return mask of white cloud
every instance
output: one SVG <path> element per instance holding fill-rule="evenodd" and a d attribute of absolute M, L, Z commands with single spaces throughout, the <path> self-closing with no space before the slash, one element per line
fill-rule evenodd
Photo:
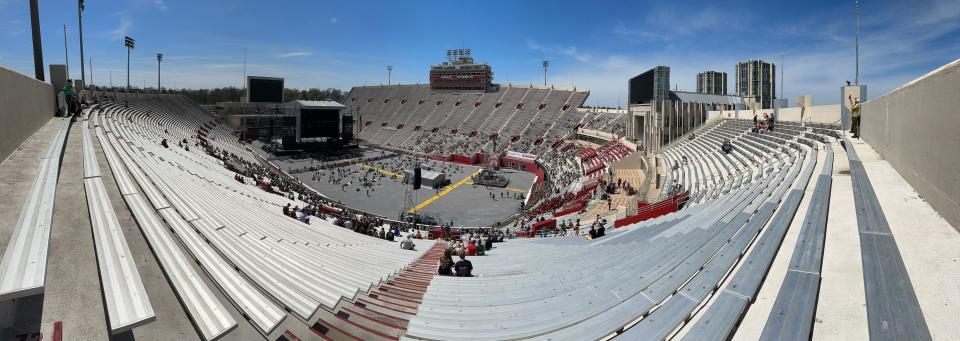
<path fill-rule="evenodd" d="M 153 0 L 154 5 L 156 5 L 159 10 L 163 12 L 166 12 L 168 9 L 167 5 L 166 5 L 164 0 Z"/>
<path fill-rule="evenodd" d="M 762 44 L 742 44 L 735 32 L 738 27 L 751 27 L 757 25 L 746 11 L 742 16 L 727 16 L 715 10 L 690 10 L 688 15 L 680 8 L 654 9 L 642 26 L 632 27 L 623 23 L 611 25 L 611 33 L 639 46 L 625 51 L 614 48 L 592 51 L 575 51 L 579 54 L 588 52 L 594 56 L 589 62 L 569 65 L 553 74 L 550 82 L 563 86 L 577 85 L 591 90 L 590 106 L 599 97 L 602 105 L 616 105 L 618 96 L 624 105 L 628 78 L 659 65 L 671 66 L 671 89 L 678 85 L 681 90 L 695 90 L 696 73 L 706 70 L 728 72 L 728 92 L 735 94 L 735 64 L 740 61 L 758 58 L 777 64 L 777 95 L 780 95 L 781 67 L 785 73 L 785 97 L 791 99 L 800 95 L 813 95 L 815 104 L 837 103 L 840 99 L 839 88 L 845 81 L 854 79 L 854 55 L 852 26 L 847 15 L 801 16 L 792 21 L 776 22 L 754 38 L 770 42 Z M 923 4 L 909 3 L 893 4 L 871 10 L 871 15 L 863 19 L 861 33 L 860 82 L 869 86 L 870 98 L 875 98 L 927 72 L 953 60 L 960 54 L 960 44 L 953 43 L 960 32 L 960 2 L 953 0 L 918 0 Z M 678 18 L 691 25 L 668 25 L 659 18 Z M 539 51 L 548 50 L 535 42 L 528 42 L 528 48 Z M 780 61 L 780 54 L 786 55 L 784 65 Z"/>
<path fill-rule="evenodd" d="M 530 40 L 527 43 L 529 49 L 547 54 L 548 55 L 557 55 L 569 57 L 581 62 L 585 63 L 590 61 L 592 57 L 590 54 L 580 52 L 576 47 L 572 46 L 563 47 L 557 46 L 543 46 L 534 41 Z"/>
<path fill-rule="evenodd" d="M 126 35 L 132 24 L 130 17 L 126 16 L 122 16 L 120 19 L 120 23 L 116 29 L 109 31 L 109 33 L 111 40 L 116 41 L 121 40 Z"/>
<path fill-rule="evenodd" d="M 334 17 L 330 19 L 330 23 L 333 24 L 337 24 L 339 21 L 340 20 L 336 17 Z"/>
<path fill-rule="evenodd" d="M 642 43 L 658 41 L 668 41 L 683 36 L 691 36 L 698 33 L 711 30 L 736 28 L 742 20 L 744 13 L 709 6 L 701 8 L 683 7 L 672 3 L 668 6 L 661 6 L 653 7 L 647 14 L 646 18 L 639 21 L 643 24 L 633 28 L 619 21 L 612 33 L 635 43 Z M 678 21 L 678 17 L 683 19 Z"/>
<path fill-rule="evenodd" d="M 29 26 L 24 24 L 22 20 L 16 19 L 9 20 L 9 25 L 0 25 L 7 34 L 13 36 L 20 35 L 26 32 Z"/>
<path fill-rule="evenodd" d="M 287 58 L 294 57 L 309 56 L 313 53 L 305 51 L 294 51 L 296 52 L 291 52 L 283 53 L 278 56 L 281 58 Z"/>

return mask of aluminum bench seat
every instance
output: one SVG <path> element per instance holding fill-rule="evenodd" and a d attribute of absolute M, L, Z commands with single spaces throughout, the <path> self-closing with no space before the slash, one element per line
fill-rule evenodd
<path fill-rule="evenodd" d="M 44 293 L 46 270 L 55 195 L 65 141 L 71 125 L 70 118 L 64 118 L 56 135 L 42 156 L 37 168 L 37 174 L 21 209 L 0 263 L 0 300 L 7 300 Z"/>
<path fill-rule="evenodd" d="M 109 318 L 111 334 L 115 335 L 132 329 L 138 326 L 154 321 L 156 317 L 131 254 L 124 238 L 122 228 L 114 212 L 100 177 L 84 179 L 84 183 L 93 231 L 94 240 L 105 305 Z"/>

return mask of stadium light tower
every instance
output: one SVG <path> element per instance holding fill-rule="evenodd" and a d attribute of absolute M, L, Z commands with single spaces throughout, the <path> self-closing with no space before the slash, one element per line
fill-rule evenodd
<path fill-rule="evenodd" d="M 543 60 L 542 65 L 542 66 L 544 70 L 544 86 L 548 85 L 547 84 L 547 72 L 549 65 L 549 61 L 547 60 Z"/>
<path fill-rule="evenodd" d="M 158 53 L 156 54 L 158 65 L 157 84 L 157 93 L 161 93 L 160 80 L 160 64 L 163 58 L 163 54 L 162 53 Z"/>
<path fill-rule="evenodd" d="M 135 40 L 128 36 L 124 36 L 124 44 L 128 51 L 127 58 L 127 87 L 126 87 L 128 94 L 130 90 L 130 54 L 135 45 Z"/>
<path fill-rule="evenodd" d="M 391 85 L 392 81 L 392 74 L 393 66 L 389 65 L 387 66 L 388 76 L 388 85 Z"/>
<path fill-rule="evenodd" d="M 87 86 L 86 82 L 84 60 L 83 32 L 82 19 L 82 13 L 85 7 L 84 0 L 78 0 L 78 19 L 79 37 L 80 51 L 81 73 L 81 79 L 85 88 Z"/>
<path fill-rule="evenodd" d="M 856 59 L 855 64 L 855 80 L 854 84 L 859 86 L 859 47 L 860 25 L 860 19 L 859 0 L 855 0 L 856 14 L 856 19 L 855 48 Z"/>
<path fill-rule="evenodd" d="M 39 11 L 39 7 L 38 0 L 30 0 L 31 25 L 32 29 L 33 46 L 35 70 L 35 78 L 41 81 L 45 81 L 44 65 L 43 61 L 41 33 L 40 34 Z"/>
<path fill-rule="evenodd" d="M 64 40 L 64 45 L 65 61 L 66 73 L 67 79 L 70 79 L 69 72 L 69 59 L 68 55 L 67 38 L 67 26 L 63 24 Z"/>

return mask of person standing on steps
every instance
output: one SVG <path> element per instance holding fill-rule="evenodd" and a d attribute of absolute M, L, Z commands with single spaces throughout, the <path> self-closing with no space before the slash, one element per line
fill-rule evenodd
<path fill-rule="evenodd" d="M 860 128 L 860 102 L 859 98 L 854 99 L 852 96 L 847 96 L 851 103 L 851 131 L 850 131 L 854 138 L 859 138 Z"/>

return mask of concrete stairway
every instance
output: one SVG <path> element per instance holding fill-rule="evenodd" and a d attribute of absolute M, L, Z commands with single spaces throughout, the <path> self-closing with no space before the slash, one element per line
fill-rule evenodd
<path fill-rule="evenodd" d="M 398 275 L 366 293 L 359 294 L 353 302 L 344 300 L 336 307 L 335 312 L 321 311 L 321 317 L 310 329 L 324 340 L 398 340 L 406 331 L 409 319 L 416 315 L 424 293 L 436 272 L 436 265 L 446 246 L 446 242 L 438 242 L 429 250 L 412 266 L 404 270 Z"/>

